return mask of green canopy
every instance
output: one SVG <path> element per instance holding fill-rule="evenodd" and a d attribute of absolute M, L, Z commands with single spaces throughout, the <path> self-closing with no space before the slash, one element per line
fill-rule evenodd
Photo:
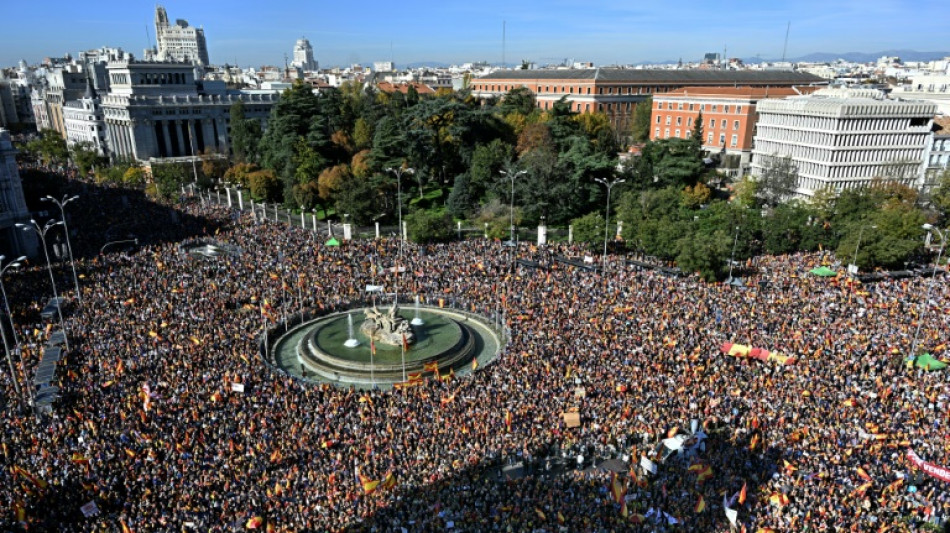
<path fill-rule="evenodd" d="M 336 239 L 332 237 L 324 244 L 327 246 L 340 246 L 340 242 Z"/>
<path fill-rule="evenodd" d="M 825 266 L 821 266 L 808 271 L 812 274 L 821 277 L 827 277 L 836 276 L 837 272 Z"/>
<path fill-rule="evenodd" d="M 928 353 L 924 353 L 916 358 L 914 363 L 918 368 L 922 368 L 926 370 L 940 370 L 946 368 L 948 364 L 932 357 L 932 355 Z"/>

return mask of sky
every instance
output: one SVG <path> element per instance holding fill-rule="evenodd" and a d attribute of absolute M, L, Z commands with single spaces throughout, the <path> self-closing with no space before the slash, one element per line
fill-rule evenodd
<path fill-rule="evenodd" d="M 212 64 L 234 63 L 241 66 L 282 65 L 285 54 L 291 56 L 295 40 L 303 36 L 310 40 L 321 68 L 393 60 L 399 65 L 426 61 L 453 64 L 482 61 L 514 64 L 524 59 L 544 65 L 570 59 L 603 65 L 672 60 L 699 61 L 705 52 L 726 52 L 729 57 L 781 59 L 787 26 L 790 22 L 787 57 L 792 58 L 815 52 L 875 52 L 892 49 L 933 51 L 948 50 L 946 2 L 931 0 L 798 0 L 794 1 L 722 0 L 715 2 L 687 0 L 651 2 L 624 0 L 356 0 L 163 0 L 170 20 L 183 18 L 205 30 Z M 105 46 L 120 47 L 138 57 L 154 38 L 154 2 L 139 0 L 45 0 L 40 3 L 5 0 L 0 7 L 0 66 L 14 66 L 21 58 L 35 64 L 45 58 Z"/>

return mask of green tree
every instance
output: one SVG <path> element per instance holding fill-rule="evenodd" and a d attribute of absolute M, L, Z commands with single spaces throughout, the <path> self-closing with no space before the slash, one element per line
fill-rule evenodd
<path fill-rule="evenodd" d="M 477 206 L 476 197 L 472 194 L 471 179 L 469 173 L 464 173 L 455 178 L 452 190 L 448 197 L 446 207 L 450 214 L 461 219 L 467 219 Z"/>
<path fill-rule="evenodd" d="M 704 120 L 702 112 L 701 110 L 697 116 L 696 120 L 694 122 L 692 131 L 689 139 L 695 144 L 698 150 L 702 150 L 704 139 Z"/>
<path fill-rule="evenodd" d="M 40 132 L 39 137 L 27 143 L 27 150 L 38 155 L 44 165 L 62 164 L 66 163 L 69 155 L 69 152 L 64 138 L 56 130 L 50 129 L 45 129 Z"/>
<path fill-rule="evenodd" d="M 146 181 L 146 173 L 140 166 L 129 166 L 122 175 L 121 182 L 132 187 L 139 187 L 144 185 Z"/>
<path fill-rule="evenodd" d="M 602 242 L 604 237 L 604 230 L 605 222 L 603 217 L 600 213 L 592 212 L 580 217 L 576 218 L 571 221 L 573 228 L 573 236 L 575 241 L 581 243 L 586 243 L 592 247 L 596 244 Z"/>
<path fill-rule="evenodd" d="M 508 239 L 510 232 L 510 216 L 513 216 L 515 226 L 521 225 L 522 219 L 522 214 L 520 209 L 516 207 L 512 213 L 509 204 L 501 202 L 498 198 L 494 198 L 482 206 L 476 219 L 480 227 L 487 224 L 487 231 L 489 238 L 498 239 Z"/>
<path fill-rule="evenodd" d="M 385 212 L 384 198 L 373 177 L 369 176 L 354 175 L 347 182 L 346 187 L 341 188 L 335 195 L 334 207 L 337 213 L 349 213 L 354 223 L 358 225 L 364 225 L 372 223 L 382 216 Z"/>
<path fill-rule="evenodd" d="M 406 224 L 408 237 L 413 241 L 418 243 L 445 242 L 455 238 L 455 233 L 451 216 L 443 211 L 433 210 L 416 210 L 406 216 Z"/>
<path fill-rule="evenodd" d="M 261 201 L 270 202 L 277 202 L 282 200 L 280 180 L 274 171 L 269 169 L 264 169 L 251 173 L 248 177 L 250 194 L 255 198 Z"/>
<path fill-rule="evenodd" d="M 260 122 L 255 119 L 247 119 L 245 115 L 245 103 L 239 100 L 230 107 L 230 139 L 234 160 L 238 163 L 256 161 L 259 141 L 261 137 L 261 129 Z"/>
<path fill-rule="evenodd" d="M 260 167 L 252 163 L 237 163 L 225 171 L 224 175 L 224 179 L 229 182 L 234 183 L 246 188 L 249 188 L 250 183 L 249 179 L 249 175 L 254 172 L 260 170 Z"/>
<path fill-rule="evenodd" d="M 691 140 L 676 138 L 670 138 L 654 142 L 649 142 L 643 149 L 643 157 L 647 157 L 652 166 L 655 181 L 658 186 L 663 187 L 670 185 L 675 185 L 682 187 L 695 184 L 700 178 L 704 171 L 704 167 L 700 153 L 697 152 L 695 144 Z"/>
<path fill-rule="evenodd" d="M 682 192 L 682 206 L 688 209 L 697 209 L 709 202 L 712 193 L 709 187 L 702 183 L 696 183 L 695 185 L 687 186 Z"/>
<path fill-rule="evenodd" d="M 713 281 L 721 278 L 728 269 L 727 261 L 730 257 L 732 240 L 727 233 L 720 229 L 709 233 L 694 233 L 680 238 L 677 242 L 678 253 L 676 258 L 677 264 L 681 269 L 687 272 L 697 272 L 704 281 Z"/>
<path fill-rule="evenodd" d="M 649 98 L 636 104 L 633 113 L 633 119 L 631 122 L 631 131 L 634 143 L 645 143 L 650 140 L 650 134 L 652 111 L 652 98 Z"/>
<path fill-rule="evenodd" d="M 158 198 L 163 201 L 170 201 L 175 198 L 180 192 L 182 186 L 187 180 L 189 168 L 183 164 L 177 163 L 166 163 L 168 164 L 153 165 L 152 170 L 153 182 L 155 186 L 155 193 Z"/>
<path fill-rule="evenodd" d="M 797 167 L 790 156 L 781 157 L 776 154 L 766 157 L 761 174 L 758 179 L 759 185 L 759 195 L 762 201 L 767 205 L 775 206 L 793 196 L 797 187 L 799 175 Z"/>
<path fill-rule="evenodd" d="M 69 147 L 70 156 L 78 168 L 81 176 L 86 176 L 93 167 L 103 165 L 106 161 L 99 154 L 92 143 L 88 141 L 79 141 Z"/>

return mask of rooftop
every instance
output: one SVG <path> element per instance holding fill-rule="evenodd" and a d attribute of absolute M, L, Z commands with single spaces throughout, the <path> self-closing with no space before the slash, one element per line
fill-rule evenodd
<path fill-rule="evenodd" d="M 721 87 L 687 87 L 660 94 L 654 96 L 655 99 L 663 99 L 681 97 L 742 98 L 752 99 L 773 98 L 781 98 L 813 93 L 817 88 L 812 86 L 796 87 Z"/>
<path fill-rule="evenodd" d="M 828 80 L 811 74 L 796 71 L 774 70 L 763 71 L 749 70 L 736 71 L 730 70 L 706 70 L 694 69 L 686 70 L 598 68 L 592 69 L 537 70 L 512 70 L 498 71 L 477 79 L 482 80 L 585 80 L 601 82 L 664 83 L 674 84 L 680 83 L 757 84 L 769 83 L 782 84 L 825 84 Z"/>

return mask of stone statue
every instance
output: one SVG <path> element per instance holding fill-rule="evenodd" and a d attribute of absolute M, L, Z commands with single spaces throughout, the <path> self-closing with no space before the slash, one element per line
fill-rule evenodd
<path fill-rule="evenodd" d="M 374 304 L 372 308 L 365 310 L 366 319 L 360 327 L 361 332 L 378 342 L 391 345 L 401 345 L 404 336 L 407 343 L 412 343 L 414 339 L 414 333 L 408 320 L 398 315 L 398 306 L 395 301 L 385 314 L 379 311 Z"/>

